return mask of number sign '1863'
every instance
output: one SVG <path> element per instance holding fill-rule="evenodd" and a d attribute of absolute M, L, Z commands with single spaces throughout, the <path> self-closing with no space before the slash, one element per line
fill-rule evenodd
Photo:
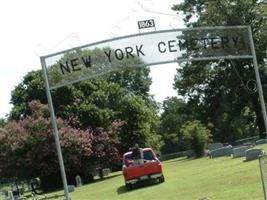
<path fill-rule="evenodd" d="M 153 19 L 148 20 L 138 21 L 138 25 L 139 29 L 141 29 L 155 27 L 155 23 Z"/>

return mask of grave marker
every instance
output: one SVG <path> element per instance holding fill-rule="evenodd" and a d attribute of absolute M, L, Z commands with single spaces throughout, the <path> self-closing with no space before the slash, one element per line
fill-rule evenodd
<path fill-rule="evenodd" d="M 78 187 L 82 186 L 82 181 L 80 176 L 78 174 L 75 178 L 76 182 L 76 187 Z"/>
<path fill-rule="evenodd" d="M 241 146 L 239 147 L 233 148 L 233 158 L 236 158 L 245 156 L 245 153 L 248 148 L 249 150 L 249 146 Z"/>
<path fill-rule="evenodd" d="M 249 149 L 245 151 L 245 159 L 246 157 L 245 161 L 249 161 L 254 160 L 259 158 L 259 156 L 263 154 L 263 150 L 261 149 Z"/>
<path fill-rule="evenodd" d="M 210 143 L 212 144 L 208 144 L 208 147 L 209 151 L 210 151 L 224 147 L 223 146 L 223 144 L 221 143 Z"/>
<path fill-rule="evenodd" d="M 256 145 L 265 144 L 267 143 L 267 139 L 261 139 L 256 141 Z"/>

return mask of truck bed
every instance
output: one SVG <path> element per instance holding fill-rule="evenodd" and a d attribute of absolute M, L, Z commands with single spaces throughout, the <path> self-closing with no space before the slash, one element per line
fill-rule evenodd
<path fill-rule="evenodd" d="M 128 180 L 149 175 L 160 173 L 162 172 L 161 168 L 161 164 L 157 161 L 155 160 L 156 161 L 152 161 L 146 162 L 143 164 L 132 166 L 130 166 L 126 168 L 124 174 L 125 172 L 125 179 Z"/>

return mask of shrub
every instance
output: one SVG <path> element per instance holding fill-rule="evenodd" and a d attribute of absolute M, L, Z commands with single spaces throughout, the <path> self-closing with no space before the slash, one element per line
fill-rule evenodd
<path fill-rule="evenodd" d="M 181 131 L 183 138 L 185 141 L 188 147 L 188 148 L 192 149 L 195 153 L 196 157 L 200 157 L 203 156 L 204 152 L 204 150 L 211 139 L 211 137 L 210 130 L 205 127 L 200 121 L 194 120 L 195 121 L 188 122 L 182 127 Z"/>

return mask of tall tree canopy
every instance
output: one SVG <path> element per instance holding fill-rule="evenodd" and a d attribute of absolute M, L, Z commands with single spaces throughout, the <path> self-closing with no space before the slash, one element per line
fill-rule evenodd
<path fill-rule="evenodd" d="M 100 79 L 104 79 L 109 83 L 116 83 L 120 86 L 125 89 L 130 93 L 140 96 L 148 102 L 152 104 L 153 100 L 149 94 L 149 89 L 152 82 L 151 78 L 149 76 L 150 71 L 148 67 L 136 68 L 134 67 L 141 63 L 142 61 L 137 58 L 131 59 L 120 62 L 112 62 L 114 69 L 119 69 L 100 77 Z M 47 102 L 42 72 L 43 71 L 33 71 L 28 73 L 20 84 L 18 84 L 12 92 L 11 98 L 11 102 L 14 106 L 10 114 L 10 119 L 19 119 L 23 114 L 27 114 L 26 112 L 27 102 L 30 102 L 31 100 L 38 99 L 43 103 Z M 76 94 L 69 94 L 73 87 L 62 87 L 52 92 L 53 96 L 55 107 L 61 111 L 59 107 L 61 107 L 67 104 L 73 103 L 74 98 L 72 97 Z M 99 65 L 99 69 L 104 65 L 110 65 L 103 57 L 101 53 L 100 49 L 97 48 L 93 50 L 87 50 L 70 53 L 66 53 L 60 60 L 60 62 L 70 59 L 79 55 L 86 57 L 87 54 L 95 58 L 96 62 L 95 65 Z M 68 79 L 69 76 L 79 76 L 79 74 L 83 74 L 83 71 L 77 74 L 69 74 L 64 77 L 58 75 L 59 71 L 53 70 L 53 65 L 50 70 L 50 81 L 61 79 Z M 92 84 L 98 85 L 97 80 L 89 80 Z M 77 83 L 72 86 L 81 88 L 79 83 Z M 89 95 L 91 91 L 85 92 L 84 89 L 85 94 Z"/>
<path fill-rule="evenodd" d="M 93 128 L 98 127 L 109 128 L 114 120 L 120 120 L 124 122 L 122 128 L 119 138 L 121 139 L 121 146 L 118 148 L 122 151 L 127 150 L 135 141 L 140 143 L 140 145 L 152 145 L 158 149 L 161 143 L 157 131 L 159 122 L 159 118 L 157 114 L 156 105 L 153 99 L 148 93 L 151 82 L 149 75 L 149 68 L 145 67 L 141 68 L 134 68 L 135 62 L 142 62 L 138 59 L 124 62 L 125 66 L 121 71 L 116 71 L 106 75 L 102 78 L 94 79 L 80 82 L 67 87 L 63 87 L 53 90 L 52 94 L 55 111 L 57 116 L 66 119 L 76 119 L 80 123 L 73 122 L 74 126 L 84 129 L 89 127 Z M 27 74 L 19 85 L 15 89 L 12 93 L 11 101 L 14 106 L 10 114 L 10 119 L 22 119 L 28 115 L 27 103 L 38 98 L 42 104 L 47 104 L 46 95 L 41 71 L 34 71 Z M 99 49 L 90 51 L 90 54 L 98 58 Z M 64 56 L 68 57 L 72 55 L 67 54 Z M 89 52 L 82 52 L 83 54 Z M 67 59 L 63 57 L 62 60 Z"/>
<path fill-rule="evenodd" d="M 188 121 L 194 120 L 196 117 L 196 113 L 192 113 L 191 109 L 187 105 L 183 100 L 176 97 L 171 97 L 164 100 L 162 108 L 163 110 L 163 114 L 162 112 L 161 117 L 160 132 L 162 136 L 164 141 L 164 145 L 162 149 L 162 153 L 171 153 L 186 150 L 187 146 L 185 142 L 182 137 L 181 130 L 184 124 Z"/>
<path fill-rule="evenodd" d="M 177 70 L 175 78 L 175 87 L 180 95 L 184 96 L 189 106 L 199 114 L 199 119 L 206 124 L 212 124 L 212 132 L 215 140 L 222 141 L 232 141 L 236 139 L 257 134 L 261 137 L 265 137 L 265 131 L 261 109 L 258 94 L 255 88 L 255 76 L 253 63 L 249 60 L 237 60 L 233 61 L 227 60 L 223 60 L 216 62 L 201 62 L 183 63 L 183 67 Z M 263 13 L 267 11 L 266 6 L 263 1 L 257 0 L 227 0 L 223 1 L 217 0 L 212 1 L 204 0 L 185 0 L 184 2 L 173 6 L 173 10 L 184 13 L 184 22 L 188 27 L 209 26 L 246 25 L 251 25 L 252 29 L 263 87 L 263 92 L 267 90 L 267 72 L 264 66 L 264 58 L 266 58 L 267 41 L 266 22 Z M 265 100 L 267 96 L 265 92 Z"/>

